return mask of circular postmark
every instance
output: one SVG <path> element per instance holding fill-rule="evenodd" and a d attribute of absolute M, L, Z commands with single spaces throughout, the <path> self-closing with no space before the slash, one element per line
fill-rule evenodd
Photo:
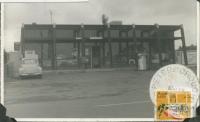
<path fill-rule="evenodd" d="M 172 64 L 165 66 L 158 70 L 153 76 L 150 83 L 150 89 L 149 87 L 150 93 L 149 91 L 151 100 L 155 105 L 155 94 L 156 90 L 165 90 L 182 91 L 191 91 L 192 95 L 192 106 L 196 105 L 199 95 L 199 90 L 200 90 L 199 86 L 199 82 L 197 77 L 194 72 L 190 69 L 183 65 L 177 64 Z"/>

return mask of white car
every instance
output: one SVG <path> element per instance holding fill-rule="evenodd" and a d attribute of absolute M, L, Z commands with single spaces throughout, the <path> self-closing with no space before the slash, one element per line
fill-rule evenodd
<path fill-rule="evenodd" d="M 19 76 L 22 78 L 29 76 L 38 76 L 40 79 L 42 76 L 42 68 L 39 66 L 38 59 L 32 58 L 23 58 L 22 61 L 21 67 L 19 69 Z"/>

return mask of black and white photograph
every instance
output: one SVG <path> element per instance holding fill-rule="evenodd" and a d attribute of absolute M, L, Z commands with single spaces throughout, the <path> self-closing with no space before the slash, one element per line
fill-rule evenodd
<path fill-rule="evenodd" d="M 197 22 L 196 0 L 167 0 L 163 1 L 159 0 L 89 0 L 84 2 L 54 3 L 4 3 L 4 85 L 5 95 L 4 100 L 8 115 L 17 118 L 154 118 L 154 107 L 149 94 L 149 87 L 152 76 L 158 69 L 169 64 L 181 64 L 191 69 L 195 74 L 197 71 L 197 34 L 196 30 Z"/>

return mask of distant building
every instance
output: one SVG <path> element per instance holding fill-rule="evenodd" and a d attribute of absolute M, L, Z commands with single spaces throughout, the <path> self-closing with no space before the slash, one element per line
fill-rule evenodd
<path fill-rule="evenodd" d="M 14 51 L 20 51 L 20 46 L 21 48 L 20 42 L 14 42 Z"/>
<path fill-rule="evenodd" d="M 123 24 L 122 21 L 112 21 L 111 20 L 110 25 L 122 25 Z"/>
<path fill-rule="evenodd" d="M 159 67 L 168 64 L 176 62 L 175 51 L 175 47 L 174 45 L 176 40 L 182 40 L 183 53 L 184 59 L 184 63 L 188 64 L 185 45 L 184 32 L 183 27 L 179 25 L 124 25 L 120 22 L 112 22 L 110 26 L 102 25 L 57 25 L 35 24 L 25 24 L 21 29 L 21 51 L 23 55 L 26 50 L 35 50 L 39 57 L 40 65 L 44 68 L 51 69 L 90 68 L 117 67 L 128 67 L 130 66 L 137 67 L 138 63 L 139 53 L 146 54 L 148 68 L 151 69 L 155 67 Z M 181 37 L 175 37 L 174 32 L 181 29 Z"/>
<path fill-rule="evenodd" d="M 189 65 L 197 65 L 197 50 L 187 50 L 187 54 L 188 62 Z M 184 64 L 184 57 L 183 50 L 176 50 L 176 63 L 180 64 Z"/>

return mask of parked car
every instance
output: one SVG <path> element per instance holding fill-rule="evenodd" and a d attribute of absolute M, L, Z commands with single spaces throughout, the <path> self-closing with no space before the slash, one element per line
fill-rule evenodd
<path fill-rule="evenodd" d="M 37 58 L 23 58 L 22 61 L 21 67 L 19 69 L 19 76 L 22 78 L 30 76 L 36 76 L 40 78 L 42 77 L 42 69 L 39 65 L 38 60 Z"/>

